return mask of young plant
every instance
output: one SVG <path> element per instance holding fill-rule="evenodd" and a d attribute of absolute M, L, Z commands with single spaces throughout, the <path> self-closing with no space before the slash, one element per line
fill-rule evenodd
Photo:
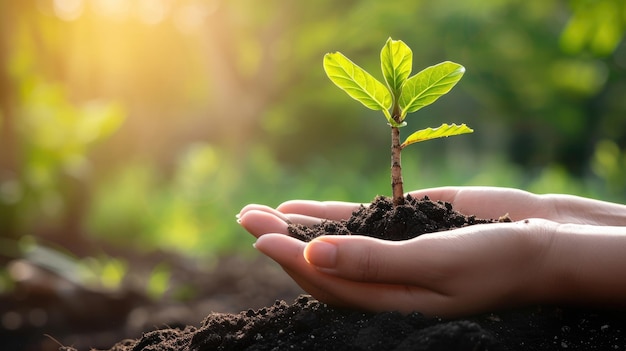
<path fill-rule="evenodd" d="M 447 61 L 427 68 L 410 77 L 412 66 L 412 50 L 403 42 L 389 38 L 381 51 L 381 67 L 386 84 L 382 83 L 339 52 L 329 53 L 324 56 L 324 69 L 331 81 L 353 98 L 372 110 L 379 110 L 383 112 L 391 129 L 391 181 L 394 207 L 404 204 L 404 194 L 401 170 L 401 151 L 407 146 L 414 143 L 428 140 L 473 132 L 467 125 L 443 124 L 436 128 L 428 128 L 417 131 L 410 135 L 401 143 L 400 138 L 400 128 L 406 126 L 406 115 L 433 103 L 441 96 L 449 92 L 462 77 L 465 71 L 464 67 L 456 63 Z"/>

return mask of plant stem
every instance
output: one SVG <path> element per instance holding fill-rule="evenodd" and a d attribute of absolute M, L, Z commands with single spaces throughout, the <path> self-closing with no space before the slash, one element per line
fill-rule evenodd
<path fill-rule="evenodd" d="M 398 127 L 391 126 L 391 130 L 392 134 L 391 155 L 391 180 L 392 190 L 393 206 L 404 205 L 404 198 L 403 181 L 401 171 L 401 152 L 402 148 L 400 142 L 400 132 Z"/>

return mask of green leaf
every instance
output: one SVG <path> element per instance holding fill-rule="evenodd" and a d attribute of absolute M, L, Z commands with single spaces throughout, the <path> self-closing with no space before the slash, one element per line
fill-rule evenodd
<path fill-rule="evenodd" d="M 413 55 L 411 50 L 403 41 L 395 41 L 389 38 L 386 43 L 381 52 L 381 67 L 386 82 L 393 95 L 397 98 L 400 94 L 403 85 L 411 73 L 412 67 L 412 59 Z"/>
<path fill-rule="evenodd" d="M 469 133 L 473 133 L 473 129 L 469 128 L 464 124 L 458 125 L 454 124 L 450 125 L 446 124 L 442 124 L 439 128 L 428 128 L 417 131 L 412 134 L 401 144 L 401 149 L 411 144 L 419 142 L 438 138 L 451 136 Z"/>
<path fill-rule="evenodd" d="M 329 53 L 324 56 L 324 69 L 331 81 L 353 98 L 372 110 L 383 110 L 387 115 L 392 103 L 392 98 L 390 93 L 386 86 L 363 69 L 356 65 L 341 53 L 338 52 L 334 53 Z"/>
<path fill-rule="evenodd" d="M 414 112 L 434 102 L 441 96 L 449 92 L 462 77 L 465 71 L 464 67 L 456 63 L 447 61 L 436 65 L 428 67 L 410 78 L 404 83 L 399 101 L 400 107 L 402 110 L 401 121 L 405 118 L 408 113 Z"/>

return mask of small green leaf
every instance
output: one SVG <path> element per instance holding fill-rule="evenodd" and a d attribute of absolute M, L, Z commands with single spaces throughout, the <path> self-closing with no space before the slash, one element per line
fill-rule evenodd
<path fill-rule="evenodd" d="M 407 80 L 402 88 L 402 92 L 399 101 L 400 106 L 402 110 L 401 121 L 405 118 L 408 113 L 414 112 L 434 102 L 441 96 L 449 92 L 462 77 L 465 71 L 464 67 L 456 63 L 447 61 L 427 68 L 421 71 Z"/>
<path fill-rule="evenodd" d="M 402 143 L 401 148 L 403 148 L 411 144 L 419 142 L 443 137 L 447 137 L 461 134 L 472 133 L 473 129 L 469 128 L 464 124 L 458 125 L 454 124 L 450 125 L 446 124 L 442 124 L 439 128 L 428 128 L 417 131 L 412 134 Z"/>
<path fill-rule="evenodd" d="M 327 75 L 333 83 L 343 90 L 350 96 L 372 110 L 383 110 L 387 115 L 392 103 L 392 97 L 387 87 L 363 69 L 356 65 L 341 53 L 337 52 L 335 53 L 329 53 L 324 56 L 324 68 Z"/>
<path fill-rule="evenodd" d="M 411 49 L 402 41 L 396 41 L 389 38 L 386 43 L 381 52 L 381 67 L 386 82 L 393 95 L 397 98 L 400 94 L 403 85 L 411 73 L 412 67 L 412 59 L 413 55 Z"/>

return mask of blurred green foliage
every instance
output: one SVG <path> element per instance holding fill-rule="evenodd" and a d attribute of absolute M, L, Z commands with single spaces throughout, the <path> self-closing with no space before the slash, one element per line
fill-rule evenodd
<path fill-rule="evenodd" d="M 621 0 L 524 1 L 504 0 L 318 1 L 314 2 L 229 0 L 131 1 L 31 0 L 0 3 L 0 236 L 11 241 L 30 234 L 43 242 L 54 242 L 78 252 L 85 243 L 102 242 L 138 250 L 169 250 L 197 255 L 250 250 L 252 241 L 235 222 L 235 215 L 244 204 L 254 202 L 272 205 L 294 198 L 370 201 L 376 194 L 389 194 L 388 136 L 379 116 L 345 100 L 323 73 L 322 58 L 325 52 L 340 50 L 370 71 L 377 71 L 379 45 L 390 36 L 404 41 L 414 49 L 414 67 L 425 67 L 448 59 L 463 64 L 467 70 L 462 83 L 436 106 L 430 106 L 412 123 L 426 125 L 462 120 L 476 130 L 470 137 L 431 142 L 405 152 L 403 163 L 406 189 L 434 186 L 471 184 L 513 186 L 539 192 L 566 192 L 623 202 L 626 197 L 626 45 L 623 39 L 626 26 L 626 3 Z M 105 261 L 98 266 L 107 278 L 102 284 L 115 285 L 125 264 Z M 169 274 L 164 267 L 149 285 L 157 296 Z"/>

